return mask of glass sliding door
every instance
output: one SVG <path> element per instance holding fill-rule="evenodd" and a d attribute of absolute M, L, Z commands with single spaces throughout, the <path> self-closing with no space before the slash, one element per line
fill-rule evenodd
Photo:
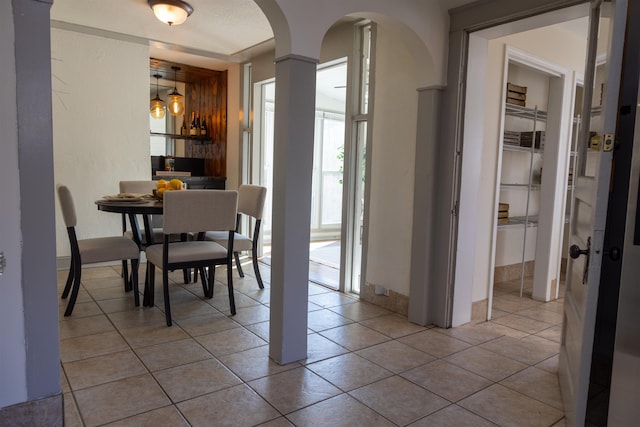
<path fill-rule="evenodd" d="M 367 158 L 367 142 L 370 138 L 370 116 L 372 112 L 369 77 L 372 67 L 372 46 L 376 27 L 370 23 L 364 23 L 355 27 L 356 39 L 353 58 L 357 58 L 354 64 L 349 64 L 346 57 L 318 66 L 316 100 L 310 241 L 310 258 L 313 265 L 310 269 L 310 280 L 347 292 L 359 293 L 363 264 L 363 238 L 365 229 L 367 200 L 365 183 Z M 273 160 L 275 97 L 275 80 L 256 83 L 253 90 L 254 114 L 251 157 L 252 180 L 268 188 L 262 227 L 264 244 L 268 247 L 271 240 L 271 199 L 273 191 Z M 327 276 L 325 266 L 331 270 Z"/>
<path fill-rule="evenodd" d="M 339 240 L 340 236 L 342 209 L 342 176 L 343 172 L 342 155 L 344 144 L 344 115 L 332 113 L 317 111 L 316 117 L 312 201 L 311 240 Z"/>

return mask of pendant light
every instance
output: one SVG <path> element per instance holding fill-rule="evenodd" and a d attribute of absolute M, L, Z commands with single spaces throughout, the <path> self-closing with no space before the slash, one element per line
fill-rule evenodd
<path fill-rule="evenodd" d="M 154 76 L 156 79 L 156 97 L 150 100 L 150 113 L 152 117 L 156 119 L 162 119 L 165 115 L 165 102 L 159 97 L 158 86 L 158 79 L 163 76 L 159 74 L 155 74 Z"/>
<path fill-rule="evenodd" d="M 170 99 L 168 106 L 168 109 L 171 114 L 175 116 L 183 115 L 185 109 L 182 100 L 185 97 L 177 91 L 177 72 L 181 68 L 173 65 L 172 68 L 174 71 L 174 88 L 172 92 L 167 95 Z"/>

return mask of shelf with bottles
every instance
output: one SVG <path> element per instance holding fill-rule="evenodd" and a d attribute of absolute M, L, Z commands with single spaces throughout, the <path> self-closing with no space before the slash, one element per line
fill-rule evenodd
<path fill-rule="evenodd" d="M 154 132 L 150 132 L 150 136 L 157 136 L 164 137 L 172 139 L 176 139 L 193 140 L 200 141 L 204 143 L 216 143 L 209 136 L 203 135 L 190 135 L 176 134 L 168 133 Z"/>

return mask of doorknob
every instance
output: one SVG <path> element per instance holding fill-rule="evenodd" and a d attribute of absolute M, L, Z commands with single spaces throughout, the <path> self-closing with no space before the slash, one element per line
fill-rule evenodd
<path fill-rule="evenodd" d="M 580 249 L 579 246 L 574 244 L 575 245 L 571 245 L 569 252 L 572 259 L 576 259 L 581 255 L 588 255 L 590 250 L 588 246 L 587 249 Z"/>
<path fill-rule="evenodd" d="M 587 245 L 586 249 L 582 249 L 578 246 L 574 244 L 570 246 L 569 250 L 569 254 L 572 259 L 577 259 L 579 256 L 584 255 L 586 256 L 586 260 L 584 266 L 582 283 L 586 285 L 588 278 L 588 272 L 590 257 L 591 237 L 589 236 L 587 240 Z"/>
<path fill-rule="evenodd" d="M 619 248 L 620 247 L 613 247 L 608 250 L 604 250 L 604 255 L 609 257 L 612 261 L 617 261 L 619 260 L 621 256 L 621 252 Z"/>

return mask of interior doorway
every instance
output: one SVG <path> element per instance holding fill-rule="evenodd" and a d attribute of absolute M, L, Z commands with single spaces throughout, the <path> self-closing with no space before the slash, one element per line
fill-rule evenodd
<path fill-rule="evenodd" d="M 475 242 L 458 242 L 456 281 L 467 279 L 473 283 L 471 321 L 483 321 L 506 313 L 498 307 L 491 307 L 494 294 L 513 293 L 513 304 L 522 304 L 522 298 L 549 302 L 563 296 L 562 259 L 567 256 L 563 242 L 569 216 L 566 200 L 571 197 L 571 178 L 573 115 L 576 80 L 583 73 L 586 51 L 587 6 L 579 5 L 574 7 L 470 34 L 469 67 L 479 72 L 468 74 L 459 223 L 471 222 L 459 236 L 474 236 Z"/>

